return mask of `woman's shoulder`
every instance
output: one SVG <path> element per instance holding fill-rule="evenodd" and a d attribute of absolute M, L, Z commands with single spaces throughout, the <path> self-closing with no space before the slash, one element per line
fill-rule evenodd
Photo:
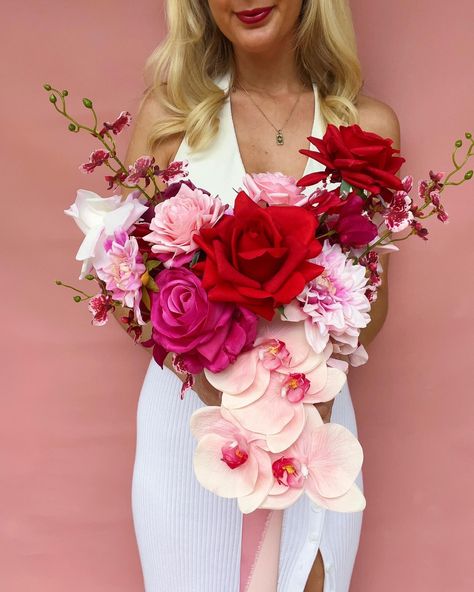
<path fill-rule="evenodd" d="M 358 97 L 357 106 L 359 113 L 359 124 L 362 129 L 373 132 L 385 138 L 388 137 L 394 140 L 393 147 L 399 150 L 400 146 L 400 125 L 398 117 L 394 109 L 388 104 L 374 97 L 360 93 Z"/>
<path fill-rule="evenodd" d="M 153 125 L 157 122 L 163 119 L 168 115 L 165 108 L 159 98 L 155 89 L 152 89 L 143 96 L 134 119 L 133 128 L 127 154 L 127 161 L 132 162 L 141 155 L 149 153 L 147 146 L 148 136 Z M 153 150 L 151 155 L 155 157 L 156 162 L 162 167 L 166 167 L 178 150 L 182 138 L 179 136 L 173 136 L 164 140 Z"/>

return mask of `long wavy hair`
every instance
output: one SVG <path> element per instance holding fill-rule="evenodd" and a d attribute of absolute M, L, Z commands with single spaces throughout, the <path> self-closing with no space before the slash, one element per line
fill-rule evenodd
<path fill-rule="evenodd" d="M 188 144 L 194 150 L 202 149 L 209 145 L 218 129 L 220 108 L 229 94 L 214 83 L 215 78 L 230 72 L 232 85 L 234 72 L 233 50 L 231 42 L 220 32 L 211 15 L 207 0 L 166 0 L 168 35 L 147 59 L 145 66 L 145 81 L 147 86 L 142 97 L 140 107 L 150 94 L 155 95 L 164 107 L 167 115 L 151 127 L 148 138 L 148 148 L 151 152 L 160 141 L 178 134 L 185 133 Z M 356 39 L 348 0 L 303 0 L 302 8 L 295 37 L 295 54 L 300 75 L 315 82 L 318 90 L 322 117 L 325 124 L 346 125 L 359 122 L 358 111 L 355 104 L 363 83 L 360 64 L 357 54 Z"/>

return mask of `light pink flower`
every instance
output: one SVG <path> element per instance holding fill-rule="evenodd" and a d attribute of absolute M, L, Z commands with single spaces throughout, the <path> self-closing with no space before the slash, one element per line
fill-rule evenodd
<path fill-rule="evenodd" d="M 370 303 L 365 294 L 367 284 L 366 271 L 364 266 L 352 262 L 341 249 L 339 244 L 332 245 L 326 240 L 320 253 L 313 261 L 326 268 L 322 274 L 307 284 L 297 299 L 285 307 L 284 314 L 288 321 L 298 321 L 305 320 L 306 334 L 308 341 L 316 352 L 323 352 L 330 340 L 337 346 L 337 353 L 350 354 L 357 350 L 360 331 L 370 322 Z"/>
<path fill-rule="evenodd" d="M 361 445 L 352 433 L 341 425 L 330 423 L 324 424 L 317 410 L 312 405 L 305 405 L 306 421 L 304 429 L 296 442 L 286 450 L 277 455 L 272 455 L 273 461 L 272 465 L 275 482 L 267 497 L 259 507 L 262 508 L 282 510 L 290 506 L 304 493 L 318 506 L 334 511 L 345 512 L 362 511 L 365 507 L 365 498 L 355 482 L 362 466 L 363 454 Z"/>
<path fill-rule="evenodd" d="M 190 424 L 191 432 L 198 441 L 193 460 L 195 475 L 202 486 L 221 497 L 230 498 L 238 498 L 239 507 L 244 514 L 254 511 L 266 497 L 273 483 L 273 479 L 270 456 L 264 447 L 265 443 L 261 435 L 250 432 L 240 426 L 224 408 L 210 406 L 198 409 L 191 415 Z"/>
<path fill-rule="evenodd" d="M 154 217 L 150 224 L 150 233 L 144 236 L 144 240 L 153 243 L 151 249 L 155 253 L 160 253 L 177 257 L 185 255 L 190 259 L 198 247 L 193 238 L 203 228 L 208 228 L 214 226 L 224 213 L 227 207 L 218 198 L 210 196 L 199 189 L 192 189 L 184 182 L 176 195 L 156 205 Z M 172 259 L 165 263 L 165 267 L 172 267 Z"/>
<path fill-rule="evenodd" d="M 264 435 L 269 450 L 276 452 L 283 450 L 292 444 L 302 431 L 305 419 L 304 405 L 331 400 L 339 393 L 347 379 L 345 373 L 336 368 L 329 368 L 326 362 L 332 351 L 331 344 L 323 353 L 317 354 L 307 342 L 303 323 L 289 323 L 276 320 L 271 323 L 262 323 L 253 349 L 240 355 L 235 362 L 219 373 L 205 372 L 207 378 L 212 385 L 223 393 L 221 403 L 245 429 Z"/>
<path fill-rule="evenodd" d="M 289 177 L 279 172 L 271 173 L 266 173 L 246 174 L 243 181 L 244 191 L 249 195 L 251 199 L 257 203 L 263 203 L 269 205 L 300 205 L 308 200 L 300 187 L 296 186 L 296 181 L 293 177 Z"/>
<path fill-rule="evenodd" d="M 144 324 L 140 311 L 141 291 L 142 283 L 141 278 L 146 270 L 142 257 L 139 251 L 138 243 L 135 237 L 130 237 L 124 229 L 117 229 L 114 234 L 114 238 L 107 239 L 104 246 L 107 254 L 107 262 L 103 267 L 96 269 L 98 277 L 105 282 L 107 290 L 111 292 L 112 298 L 121 302 L 122 306 L 133 309 L 139 324 Z"/>

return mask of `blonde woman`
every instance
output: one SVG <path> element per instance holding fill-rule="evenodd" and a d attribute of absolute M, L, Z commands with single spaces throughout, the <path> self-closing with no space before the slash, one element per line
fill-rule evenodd
<path fill-rule="evenodd" d="M 128 164 L 143 154 L 152 154 L 163 169 L 173 160 L 189 160 L 190 180 L 231 204 L 245 173 L 278 171 L 298 179 L 317 165 L 297 152 L 308 145 L 308 135 L 322 137 L 328 122 L 345 125 L 357 122 L 363 128 L 394 139 L 394 147 L 399 148 L 399 123 L 391 106 L 361 93 L 362 82 L 350 10 L 346 0 L 168 0 L 166 4 L 169 32 L 164 42 L 150 57 L 147 64 L 148 87 L 141 102 L 127 156 Z M 238 592 L 242 517 L 235 500 L 221 499 L 201 487 L 193 474 L 192 461 L 194 442 L 189 429 L 190 415 L 202 405 L 220 405 L 220 395 L 200 375 L 194 390 L 179 400 L 180 381 L 168 363 L 163 370 L 152 359 L 140 394 L 137 423 L 137 444 L 132 493 L 133 515 L 146 592 Z M 342 514 L 319 509 L 303 495 L 293 507 L 284 511 L 278 559 L 278 592 L 348 592 L 358 546 L 362 519 L 361 513 Z M 356 422 L 347 383 L 333 404 L 318 407 L 325 421 L 333 420 L 356 432 Z M 373 310 L 373 323 L 362 333 L 362 344 L 370 343 L 383 324 L 387 310 L 387 277 Z M 381 259 L 387 272 L 387 255 Z"/>

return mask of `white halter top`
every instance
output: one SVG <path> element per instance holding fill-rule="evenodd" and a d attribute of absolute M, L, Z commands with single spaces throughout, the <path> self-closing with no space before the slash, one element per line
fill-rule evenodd
<path fill-rule="evenodd" d="M 228 96 L 225 101 L 221 110 L 219 129 L 217 134 L 210 145 L 205 149 L 197 151 L 191 150 L 185 136 L 179 147 L 174 160 L 188 160 L 189 179 L 198 187 L 204 188 L 213 195 L 218 195 L 223 202 L 232 205 L 237 191 L 242 185 L 242 181 L 246 173 L 240 152 L 231 111 L 230 96 Z M 316 137 L 322 137 L 325 129 L 320 111 L 319 94 L 315 83 L 313 83 L 314 99 L 314 115 L 311 136 Z M 309 158 L 307 160 L 304 174 L 319 171 L 325 167 L 313 159 Z M 218 86 L 227 92 L 230 84 L 230 74 L 226 74 L 215 81 Z M 305 193 L 314 191 L 314 187 L 304 189 Z M 316 150 L 313 146 L 308 145 L 311 149 Z"/>

